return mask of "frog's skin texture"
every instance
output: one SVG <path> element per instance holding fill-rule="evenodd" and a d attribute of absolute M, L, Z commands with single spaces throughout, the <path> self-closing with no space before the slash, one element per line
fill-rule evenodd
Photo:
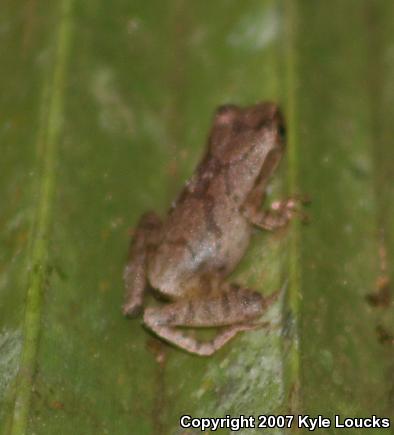
<path fill-rule="evenodd" d="M 270 211 L 260 210 L 268 180 L 275 170 L 284 150 L 284 120 L 278 107 L 274 103 L 266 102 L 243 108 L 232 105 L 221 106 L 217 109 L 209 137 L 207 151 L 194 173 L 169 211 L 167 217 L 163 220 L 153 212 L 148 212 L 141 217 L 130 246 L 129 259 L 124 274 L 126 292 L 123 310 L 125 315 L 135 315 L 141 310 L 145 291 L 149 285 L 170 302 L 158 307 L 145 308 L 143 317 L 145 325 L 163 339 L 189 352 L 200 355 L 211 355 L 239 332 L 255 328 L 257 320 L 274 298 L 265 298 L 258 292 L 227 282 L 226 278 L 234 269 L 247 249 L 253 227 L 271 230 L 285 225 L 294 214 L 296 201 L 292 199 L 274 203 Z M 183 327 L 193 328 L 208 327 L 219 327 L 218 332 L 213 340 L 202 342 L 187 334 Z"/>

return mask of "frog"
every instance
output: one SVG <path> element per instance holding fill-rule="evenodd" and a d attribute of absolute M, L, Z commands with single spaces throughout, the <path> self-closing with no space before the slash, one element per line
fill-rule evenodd
<path fill-rule="evenodd" d="M 290 198 L 273 202 L 270 208 L 262 209 L 270 179 L 276 170 L 286 147 L 285 123 L 283 115 L 277 104 L 267 101 L 244 107 L 232 104 L 220 105 L 215 112 L 205 153 L 196 169 L 171 206 L 165 218 L 152 211 L 143 214 L 136 227 L 130 245 L 128 259 L 124 272 L 125 300 L 123 307 L 124 315 L 134 317 L 143 312 L 143 324 L 161 339 L 190 353 L 201 356 L 210 356 L 222 347 L 240 332 L 256 329 L 260 318 L 276 298 L 275 294 L 265 297 L 258 291 L 236 283 L 229 282 L 228 277 L 234 270 L 246 252 L 255 228 L 272 231 L 285 226 L 296 213 L 298 206 L 298 199 Z M 217 328 L 215 336 L 209 340 L 198 340 L 189 330 L 198 328 Z M 153 289 L 162 300 L 163 304 L 144 308 L 144 299 L 148 289 Z"/>

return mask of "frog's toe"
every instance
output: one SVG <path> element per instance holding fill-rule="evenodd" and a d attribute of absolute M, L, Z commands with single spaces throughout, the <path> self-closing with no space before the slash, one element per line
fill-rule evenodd
<path fill-rule="evenodd" d="M 122 307 L 123 316 L 124 315 L 130 317 L 137 317 L 142 311 L 142 304 L 131 302 L 127 303 L 125 303 Z"/>

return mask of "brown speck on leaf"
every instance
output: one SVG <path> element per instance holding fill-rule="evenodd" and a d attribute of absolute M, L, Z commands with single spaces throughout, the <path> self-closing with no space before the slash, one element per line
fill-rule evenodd
<path fill-rule="evenodd" d="M 148 340 L 147 345 L 148 350 L 154 355 L 156 361 L 162 369 L 165 366 L 167 353 L 166 352 L 166 348 L 162 341 L 155 338 L 152 338 Z"/>
<path fill-rule="evenodd" d="M 369 304 L 374 307 L 386 307 L 390 306 L 391 302 L 391 290 L 390 281 L 387 276 L 381 276 L 377 279 L 376 286 L 376 290 L 373 292 L 366 295 L 366 299 Z"/>
<path fill-rule="evenodd" d="M 381 325 L 378 325 L 376 328 L 376 332 L 378 336 L 378 339 L 381 344 L 385 345 L 389 344 L 390 345 L 394 345 L 394 335 L 392 334 L 388 331 Z"/>
<path fill-rule="evenodd" d="M 107 281 L 101 281 L 99 284 L 99 291 L 102 293 L 104 293 L 109 290 L 110 286 L 109 287 L 109 282 Z"/>
<path fill-rule="evenodd" d="M 119 374 L 116 381 L 118 386 L 119 384 L 120 386 L 124 385 L 126 380 L 124 375 L 123 374 Z"/>
<path fill-rule="evenodd" d="M 50 403 L 50 408 L 57 410 L 63 410 L 64 408 L 64 403 L 55 400 Z"/>
<path fill-rule="evenodd" d="M 109 238 L 110 234 L 109 230 L 108 229 L 104 229 L 103 231 L 102 229 L 100 236 L 101 236 L 101 240 L 107 240 Z"/>
<path fill-rule="evenodd" d="M 177 161 L 176 159 L 172 159 L 168 164 L 166 170 L 166 171 L 170 177 L 176 177 L 178 174 L 178 170 L 179 166 Z"/>

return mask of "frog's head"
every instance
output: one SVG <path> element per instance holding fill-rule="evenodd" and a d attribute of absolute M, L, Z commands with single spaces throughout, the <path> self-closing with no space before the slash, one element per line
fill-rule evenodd
<path fill-rule="evenodd" d="M 215 116 L 210 138 L 210 148 L 211 152 L 222 160 L 236 160 L 251 148 L 259 148 L 267 154 L 272 150 L 279 151 L 283 151 L 285 143 L 285 126 L 282 114 L 278 106 L 271 102 L 263 102 L 243 108 L 235 105 L 229 104 L 221 106 L 217 109 Z"/>

